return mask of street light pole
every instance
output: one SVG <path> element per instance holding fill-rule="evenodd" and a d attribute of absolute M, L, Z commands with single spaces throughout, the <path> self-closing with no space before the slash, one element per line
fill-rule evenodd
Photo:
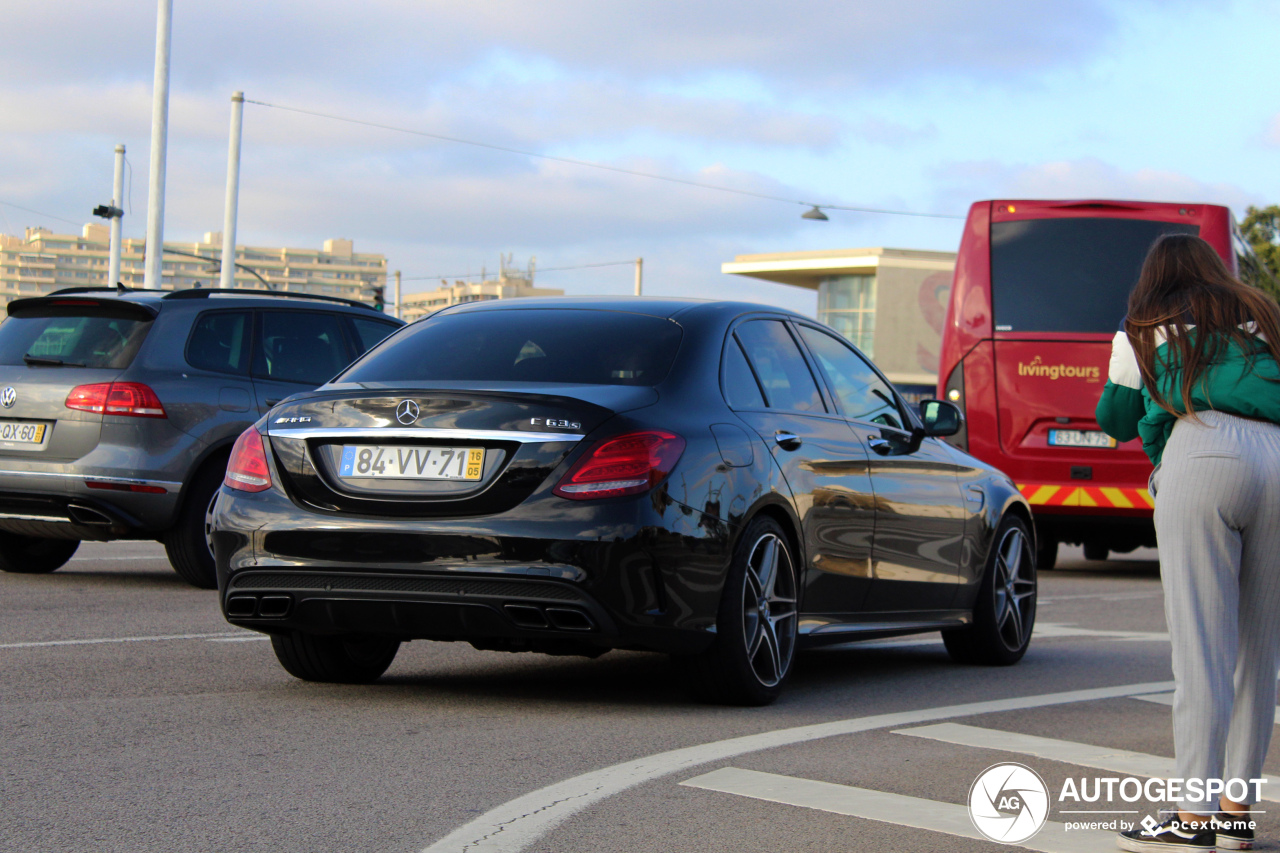
<path fill-rule="evenodd" d="M 643 258 L 637 258 L 635 262 L 635 296 L 642 296 L 642 278 Z"/>
<path fill-rule="evenodd" d="M 244 94 L 241 90 L 232 94 L 232 107 L 230 131 L 222 244 L 222 257 L 219 288 L 224 289 L 234 288 L 237 213 L 238 209 L 238 191 Z"/>
<path fill-rule="evenodd" d="M 113 215 L 110 221 L 109 263 L 107 283 L 109 287 L 116 287 L 120 282 L 122 215 Z M 115 155 L 113 185 L 112 207 L 123 210 L 123 196 L 125 148 L 124 144 L 117 144 L 114 149 Z"/>
<path fill-rule="evenodd" d="M 395 317 L 398 319 L 403 319 L 402 314 L 401 287 L 401 271 L 397 270 L 395 273 L 395 286 L 394 290 L 395 306 Z"/>
<path fill-rule="evenodd" d="M 160 289 L 162 284 L 163 243 L 170 59 L 170 46 L 172 15 L 172 0 L 158 0 L 156 44 L 153 89 L 153 104 L 149 180 L 144 287 L 148 289 Z"/>

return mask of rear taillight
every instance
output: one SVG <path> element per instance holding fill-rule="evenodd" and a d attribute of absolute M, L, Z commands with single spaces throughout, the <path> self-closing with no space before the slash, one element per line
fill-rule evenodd
<path fill-rule="evenodd" d="M 652 430 L 631 433 L 598 442 L 564 475 L 553 491 L 556 495 L 573 500 L 581 500 L 621 496 L 642 493 L 656 485 L 674 468 L 685 447 L 684 439 L 670 432 Z"/>
<path fill-rule="evenodd" d="M 232 449 L 223 484 L 233 489 L 249 492 L 260 492 L 271 488 L 271 476 L 261 436 L 254 427 L 250 427 L 239 436 Z"/>
<path fill-rule="evenodd" d="M 145 384 L 129 382 L 85 384 L 73 388 L 66 398 L 65 404 L 66 408 L 104 414 L 154 418 L 167 418 L 166 413 L 160 400 L 153 390 Z"/>

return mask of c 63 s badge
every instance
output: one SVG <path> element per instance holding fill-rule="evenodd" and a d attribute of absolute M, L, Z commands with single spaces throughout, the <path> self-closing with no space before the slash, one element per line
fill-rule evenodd
<path fill-rule="evenodd" d="M 581 429 L 581 423 L 568 420 L 545 418 L 531 418 L 530 424 L 536 426 L 540 426 L 578 430 Z"/>

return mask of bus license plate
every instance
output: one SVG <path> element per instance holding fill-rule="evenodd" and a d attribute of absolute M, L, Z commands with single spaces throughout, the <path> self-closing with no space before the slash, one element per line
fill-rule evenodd
<path fill-rule="evenodd" d="M 483 468 L 484 448 L 377 445 L 344 445 L 339 473 L 343 478 L 388 478 L 434 480 L 480 480 Z"/>
<path fill-rule="evenodd" d="M 25 445 L 19 449 L 36 449 L 44 443 L 48 425 L 44 423 L 37 423 L 18 421 L 0 421 L 0 446 L 12 447 L 16 445 Z"/>
<path fill-rule="evenodd" d="M 1048 434 L 1048 444 L 1052 446 L 1061 446 L 1099 448 L 1114 448 L 1117 444 L 1116 440 L 1105 433 L 1100 431 L 1074 430 L 1050 430 Z"/>

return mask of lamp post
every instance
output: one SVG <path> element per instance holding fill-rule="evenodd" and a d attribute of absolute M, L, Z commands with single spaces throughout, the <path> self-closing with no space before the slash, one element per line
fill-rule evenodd
<path fill-rule="evenodd" d="M 232 108 L 228 157 L 221 266 L 219 287 L 225 289 L 234 288 L 235 252 L 238 203 L 238 191 L 244 93 L 241 90 L 232 94 Z"/>
<path fill-rule="evenodd" d="M 169 86 L 171 25 L 172 21 L 172 0 L 158 0 L 156 46 L 153 91 L 153 102 L 146 239 L 146 246 L 155 250 L 147 253 L 144 269 L 144 288 L 161 290 L 163 243 Z"/>

